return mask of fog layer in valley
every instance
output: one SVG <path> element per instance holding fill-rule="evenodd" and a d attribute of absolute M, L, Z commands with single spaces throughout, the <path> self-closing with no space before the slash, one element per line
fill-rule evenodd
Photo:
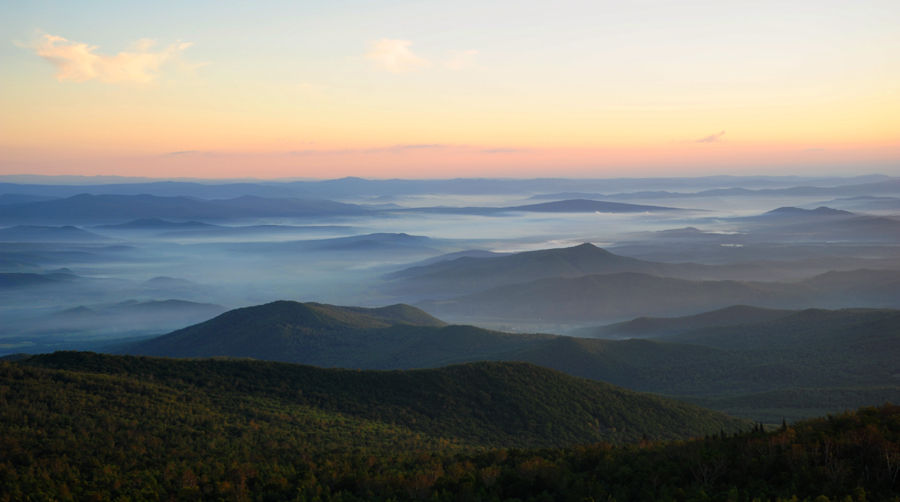
<path fill-rule="evenodd" d="M 206 320 L 227 310 L 281 300 L 364 306 L 410 303 L 446 321 L 512 331 L 562 333 L 647 316 L 684 316 L 739 304 L 773 308 L 900 308 L 900 179 L 874 175 L 856 178 L 720 177 L 674 179 L 373 181 L 350 179 L 319 182 L 208 184 L 178 182 L 90 185 L 0 183 L 0 354 L 61 349 L 97 349 L 126 339 L 159 335 Z M 562 252 L 585 243 L 593 244 L 579 252 Z"/>

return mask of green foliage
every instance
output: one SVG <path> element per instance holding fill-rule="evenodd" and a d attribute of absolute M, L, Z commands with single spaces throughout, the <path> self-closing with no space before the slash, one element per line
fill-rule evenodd
<path fill-rule="evenodd" d="M 720 410 L 733 416 L 753 417 L 767 423 L 780 423 L 782 419 L 793 421 L 836 413 L 869 405 L 873 403 L 900 402 L 900 386 L 874 386 L 868 387 L 825 388 L 799 388 L 781 389 L 762 393 L 708 397 L 682 396 L 679 399 L 712 409 Z"/>
<path fill-rule="evenodd" d="M 734 431 L 749 427 L 749 422 L 732 419 L 724 415 L 670 399 L 636 393 L 604 383 L 575 378 L 553 370 L 524 363 L 475 363 L 428 370 L 400 371 L 355 371 L 246 360 L 180 360 L 67 352 L 36 356 L 19 363 L 30 366 L 114 375 L 164 385 L 183 392 L 201 391 L 216 402 L 226 399 L 262 398 L 334 412 L 362 419 L 396 424 L 431 437 L 453 438 L 471 445 L 514 447 L 554 446 L 603 440 L 613 442 L 638 441 L 643 435 L 659 439 L 677 439 L 727 430 Z"/>
<path fill-rule="evenodd" d="M 172 357 L 209 357 L 226 356 L 349 368 L 372 369 L 397 369 L 438 366 L 455 361 L 469 361 L 489 358 L 493 354 L 529 346 L 553 337 L 549 335 L 515 335 L 485 330 L 470 326 L 450 326 L 420 310 L 406 305 L 397 305 L 375 309 L 282 301 L 233 310 L 208 321 L 156 338 L 127 346 L 121 352 L 133 354 Z"/>
<path fill-rule="evenodd" d="M 536 380 L 532 390 L 543 398 L 542 389 L 557 390 L 541 368 L 525 365 L 479 364 L 436 370 L 404 372 L 366 372 L 327 370 L 253 361 L 184 361 L 63 353 L 14 363 L 0 362 L 0 500 L 316 500 L 320 501 L 393 500 L 649 501 L 847 500 L 856 502 L 897 500 L 900 477 L 900 407 L 888 405 L 795 424 L 770 432 L 709 432 L 704 440 L 616 445 L 606 442 L 545 449 L 486 449 L 477 444 L 437 438 L 388 421 L 366 419 L 335 409 L 350 392 L 329 401 L 327 392 L 351 384 L 376 402 L 373 390 L 382 374 L 394 377 L 390 385 L 427 388 L 437 382 L 453 386 L 452 379 L 470 374 L 466 384 L 502 387 L 498 381 Z M 321 405 L 303 404 L 293 381 L 319 384 Z M 434 415 L 453 414 L 453 410 L 434 410 Z M 33 365 L 66 367 L 70 370 L 40 368 Z M 397 403 L 399 398 L 387 396 L 386 402 Z M 465 405 L 462 396 L 453 406 Z"/>
<path fill-rule="evenodd" d="M 403 305 L 372 309 L 286 302 L 274 303 L 230 311 L 215 319 L 128 347 L 127 353 L 171 357 L 241 357 L 333 367 L 369 369 L 425 368 L 481 360 L 526 361 L 574 375 L 637 390 L 675 396 L 742 417 L 777 422 L 783 417 L 798 419 L 896 399 L 891 392 L 869 391 L 852 394 L 839 389 L 875 389 L 895 386 L 900 372 L 900 313 L 895 310 L 854 309 L 834 310 L 813 309 L 792 313 L 740 307 L 669 321 L 679 326 L 699 322 L 726 323 L 729 312 L 739 319 L 777 317 L 766 321 L 698 329 L 655 340 L 602 340 L 490 331 L 471 326 L 448 326 L 416 308 Z M 808 399 L 819 393 L 825 401 L 781 399 L 774 391 L 805 388 Z"/>
<path fill-rule="evenodd" d="M 650 338 L 681 333 L 703 328 L 737 325 L 768 321 L 786 317 L 795 311 L 770 309 L 741 305 L 735 305 L 721 309 L 689 316 L 669 318 L 663 317 L 640 317 L 629 321 L 609 325 L 580 328 L 572 332 L 573 336 L 604 338 Z"/>

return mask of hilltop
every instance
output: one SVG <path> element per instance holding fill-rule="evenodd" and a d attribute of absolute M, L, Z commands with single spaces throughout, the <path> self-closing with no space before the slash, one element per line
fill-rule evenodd
<path fill-rule="evenodd" d="M 266 360 L 349 368 L 388 369 L 427 367 L 462 361 L 481 360 L 488 355 L 525 347 L 547 339 L 551 335 L 516 335 L 486 330 L 470 326 L 451 326 L 414 307 L 399 305 L 370 309 L 284 301 L 279 301 L 263 305 L 232 310 L 210 320 L 163 336 L 123 347 L 121 353 L 174 357 L 212 357 L 216 356 L 247 357 Z"/>
<path fill-rule="evenodd" d="M 112 386 L 152 383 L 172 392 L 182 393 L 196 387 L 205 388 L 209 404 L 225 415 L 230 411 L 219 406 L 235 398 L 261 400 L 275 407 L 305 407 L 366 421 L 391 422 L 432 439 L 448 438 L 470 446 L 518 447 L 553 446 L 603 440 L 636 441 L 645 435 L 661 439 L 683 438 L 725 430 L 734 431 L 749 427 L 749 423 L 675 400 L 641 394 L 604 383 L 568 376 L 561 372 L 525 363 L 482 362 L 424 370 L 396 371 L 357 371 L 245 360 L 180 360 L 67 352 L 24 358 L 18 364 L 46 371 L 110 376 Z"/>
<path fill-rule="evenodd" d="M 684 315 L 741 304 L 763 307 L 790 306 L 800 305 L 803 298 L 802 293 L 811 289 L 793 284 L 732 281 L 697 281 L 630 272 L 611 274 L 545 278 L 522 284 L 510 284 L 446 300 L 419 302 L 418 306 L 436 315 L 472 319 L 504 319 L 576 322 L 615 320 L 643 315 Z"/>
<path fill-rule="evenodd" d="M 629 321 L 608 325 L 582 328 L 571 331 L 572 336 L 598 338 L 652 338 L 709 327 L 738 325 L 777 319 L 787 316 L 795 312 L 790 310 L 767 309 L 742 305 L 735 305 L 717 310 L 684 317 L 640 317 Z"/>
<path fill-rule="evenodd" d="M 0 229 L 0 242 L 22 242 L 37 243 L 98 242 L 109 241 L 112 239 L 72 226 L 53 227 L 45 226 L 34 226 L 21 225 L 12 227 Z"/>
<path fill-rule="evenodd" d="M 810 310 L 791 313 L 767 321 L 751 316 L 745 324 L 727 326 L 722 317 L 728 312 L 745 312 L 745 308 L 728 309 L 698 318 L 718 319 L 717 325 L 653 339 L 603 340 L 539 334 L 517 334 L 492 331 L 471 326 L 447 325 L 415 308 L 403 305 L 371 309 L 283 302 L 230 311 L 208 321 L 160 337 L 122 347 L 116 351 L 129 354 L 185 358 L 208 357 L 240 357 L 332 367 L 388 370 L 435 367 L 474 361 L 525 361 L 576 376 L 610 383 L 631 389 L 685 398 L 731 396 L 721 409 L 734 409 L 741 397 L 782 389 L 814 389 L 827 393 L 836 388 L 882 388 L 895 386 L 896 358 L 900 356 L 900 310 Z M 779 401 L 766 413 L 798 418 L 810 416 L 810 404 Z M 831 403 L 871 404 L 836 394 Z M 753 408 L 741 408 L 740 416 L 757 417 Z M 869 395 L 891 396 L 891 390 Z M 834 404 L 831 411 L 839 411 L 845 408 Z"/>
<path fill-rule="evenodd" d="M 548 249 L 503 255 L 492 255 L 483 251 L 469 251 L 425 262 L 383 275 L 384 283 L 379 286 L 380 291 L 412 301 L 423 299 L 444 299 L 459 295 L 472 294 L 504 286 L 528 284 L 541 279 L 570 279 L 594 275 L 605 275 L 629 273 L 694 281 L 742 281 L 756 283 L 760 281 L 779 281 L 788 278 L 806 278 L 832 270 L 836 264 L 782 262 L 767 260 L 757 260 L 714 265 L 686 262 L 674 263 L 644 260 L 620 255 L 587 242 L 573 247 Z M 677 233 L 703 234 L 715 239 L 721 239 L 721 234 L 706 234 L 696 229 L 689 228 L 673 231 Z M 618 318 L 640 315 L 655 315 L 663 312 L 630 312 Z M 742 303 L 740 298 L 732 298 L 718 307 Z M 700 310 L 714 309 L 715 305 L 704 305 Z M 900 225 L 900 221 L 891 220 L 889 225 Z M 845 263 L 837 266 L 846 269 L 849 265 Z M 852 223 L 847 223 L 847 228 L 852 228 Z"/>
<path fill-rule="evenodd" d="M 208 219 L 219 220 L 243 218 L 287 216 L 300 217 L 312 217 L 368 214 L 367 210 L 355 205 L 325 200 L 288 198 L 269 198 L 247 195 L 231 199 L 204 200 L 191 197 L 165 197 L 150 195 L 119 195 L 111 194 L 93 195 L 84 193 L 66 198 L 0 206 L 0 221 L 33 222 L 65 222 L 69 223 L 120 222 L 125 223 L 129 220 L 151 220 L 167 218 L 184 220 L 193 219 Z"/>
<path fill-rule="evenodd" d="M 435 315 L 469 319 L 515 320 L 536 320 L 562 322 L 618 321 L 624 318 L 642 316 L 671 316 L 688 315 L 735 305 L 782 309 L 859 307 L 900 308 L 900 272 L 885 270 L 856 270 L 843 272 L 831 272 L 796 282 L 759 282 L 720 280 L 699 281 L 657 276 L 641 273 L 625 273 L 545 278 L 522 284 L 511 284 L 449 299 L 419 302 L 418 306 Z"/>
<path fill-rule="evenodd" d="M 587 242 L 574 247 L 533 251 L 493 257 L 473 257 L 467 256 L 409 268 L 388 274 L 383 277 L 392 282 L 385 287 L 392 291 L 421 294 L 436 293 L 443 295 L 475 292 L 503 285 L 524 283 L 543 278 L 554 277 L 576 277 L 594 274 L 607 274 L 625 272 L 635 272 L 656 275 L 674 273 L 680 266 L 645 261 L 617 255 Z"/>
<path fill-rule="evenodd" d="M 60 353 L 0 364 L 0 429 L 3 439 L 0 491 L 16 501 L 37 493 L 56 499 L 160 499 L 247 498 L 255 494 L 270 500 L 502 500 L 514 497 L 523 500 L 670 500 L 730 500 L 779 499 L 876 501 L 896 498 L 899 407 L 888 405 L 797 423 L 767 433 L 757 425 L 725 419 L 702 438 L 681 442 L 654 442 L 638 435 L 645 429 L 668 430 L 681 424 L 693 430 L 713 428 L 721 415 L 607 386 L 524 364 L 480 363 L 433 370 L 398 372 L 356 372 L 252 361 L 185 361 L 107 356 L 85 353 Z M 637 438 L 640 445 L 622 447 L 592 438 Z M 519 449 L 501 445 L 564 444 L 566 446 Z M 633 426 L 619 420 L 634 417 Z"/>

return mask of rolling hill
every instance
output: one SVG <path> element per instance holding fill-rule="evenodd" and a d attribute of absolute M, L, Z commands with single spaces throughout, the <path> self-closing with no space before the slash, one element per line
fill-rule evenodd
<path fill-rule="evenodd" d="M 533 251 L 493 257 L 477 257 L 467 256 L 409 268 L 383 276 L 388 282 L 383 289 L 397 293 L 426 295 L 431 293 L 443 295 L 470 293 L 504 285 L 522 283 L 549 277 L 576 277 L 594 274 L 609 274 L 623 272 L 636 272 L 654 275 L 680 274 L 691 275 L 690 271 L 685 270 L 681 265 L 651 262 L 617 255 L 588 243 L 573 247 Z"/>
<path fill-rule="evenodd" d="M 29 351 L 53 350 L 72 336 L 78 341 L 94 337 L 104 338 L 121 337 L 128 333 L 146 336 L 155 335 L 208 320 L 228 310 L 219 305 L 171 299 L 147 301 L 129 300 L 112 304 L 87 304 L 60 310 L 52 309 L 41 309 L 33 313 L 15 315 L 9 314 L 0 328 L 0 333 L 28 342 Z M 85 298 L 74 298 L 83 302 Z"/>
<path fill-rule="evenodd" d="M 265 402 L 268 407 L 311 408 L 357 420 L 390 422 L 431 439 L 449 438 L 471 446 L 517 447 L 552 446 L 603 440 L 636 441 L 645 435 L 661 439 L 674 439 L 749 428 L 750 423 L 670 399 L 641 394 L 604 383 L 571 377 L 560 372 L 525 363 L 482 362 L 425 370 L 397 371 L 357 371 L 245 360 L 180 360 L 65 352 L 22 359 L 19 365 L 58 373 L 62 371 L 84 375 L 110 375 L 112 386 L 154 383 L 169 392 L 184 393 L 198 387 L 208 389 L 204 401 L 226 415 L 236 411 L 225 407 L 231 401 L 251 399 Z"/>
<path fill-rule="evenodd" d="M 86 242 L 84 243 L 109 241 L 112 239 L 72 226 L 53 227 L 43 226 L 32 226 L 20 225 L 12 227 L 0 229 L 0 242 L 54 243 Z"/>
<path fill-rule="evenodd" d="M 219 226 L 195 221 L 179 222 L 172 222 L 156 218 L 142 218 L 120 224 L 110 225 L 100 225 L 95 228 L 106 230 L 168 230 L 191 229 L 214 228 L 220 228 Z"/>
<path fill-rule="evenodd" d="M 71 224 L 102 222 L 125 222 L 136 219 L 159 219 L 166 218 L 184 220 L 199 219 L 220 220 L 267 217 L 310 217 L 358 215 L 368 214 L 367 210 L 354 205 L 324 200 L 287 198 L 283 199 L 270 199 L 248 195 L 231 199 L 205 200 L 187 197 L 164 197 L 149 195 L 99 195 L 81 194 L 66 198 L 13 205 L 0 206 L 0 222 L 10 221 L 20 223 L 43 222 L 65 222 Z"/>
<path fill-rule="evenodd" d="M 690 500 L 892 500 L 896 494 L 899 406 L 885 405 L 783 426 L 770 431 L 697 408 L 570 377 L 531 365 L 483 363 L 423 371 L 357 372 L 253 361 L 213 360 L 189 361 L 102 356 L 89 353 L 60 353 L 0 363 L 0 433 L 2 438 L 0 492 L 11 500 L 26 500 L 38 494 L 50 499 L 141 500 L 367 500 L 597 500 L 668 500 L 674 496 Z M 638 434 L 648 431 L 704 431 L 704 437 L 686 441 L 652 442 Z M 622 447 L 593 439 L 599 437 L 618 443 L 629 437 L 641 443 Z"/>
<path fill-rule="evenodd" d="M 400 298 L 407 302 L 475 293 L 502 286 L 527 283 L 544 278 L 573 278 L 591 275 L 605 275 L 629 272 L 654 276 L 690 280 L 780 281 L 789 278 L 806 278 L 832 270 L 866 266 L 868 262 L 861 260 L 830 261 L 809 259 L 803 262 L 770 260 L 740 261 L 718 265 L 711 265 L 687 262 L 675 263 L 643 260 L 616 254 L 588 243 L 572 247 L 549 249 L 494 256 L 481 251 L 462 253 L 426 262 L 383 275 L 384 282 L 377 287 L 380 292 Z M 745 237 L 708 234 L 711 239 L 729 242 L 741 241 Z M 677 233 L 703 233 L 695 229 L 679 229 Z M 718 306 L 725 306 L 742 302 L 735 298 Z M 623 315 L 618 318 L 652 313 L 635 312 Z"/>
<path fill-rule="evenodd" d="M 688 315 L 735 305 L 747 305 L 756 307 L 793 309 L 819 307 L 824 308 L 859 307 L 900 308 L 900 271 L 857 270 L 846 272 L 832 272 L 797 282 L 694 281 L 636 273 L 623 273 L 539 279 L 525 284 L 512 284 L 450 299 L 419 302 L 418 306 L 434 315 L 463 319 L 508 320 L 535 320 L 570 323 L 608 320 L 612 321 L 644 315 L 661 316 Z"/>
<path fill-rule="evenodd" d="M 525 212 L 564 213 L 592 213 L 596 212 L 605 213 L 635 213 L 669 211 L 681 211 L 682 209 L 667 207 L 644 205 L 581 199 L 573 199 L 518 206 L 507 208 L 509 210 Z"/>
<path fill-rule="evenodd" d="M 376 369 L 400 369 L 437 366 L 454 362 L 486 359 L 491 354 L 501 353 L 535 344 L 550 337 L 546 335 L 515 335 L 485 330 L 470 326 L 450 326 L 418 309 L 405 305 L 396 305 L 374 309 L 279 301 L 259 306 L 233 310 L 200 324 L 123 348 L 123 353 L 175 357 L 205 357 L 226 356 L 349 368 Z"/>
<path fill-rule="evenodd" d="M 795 312 L 788 310 L 768 309 L 739 305 L 735 305 L 721 309 L 690 316 L 670 318 L 650 317 L 642 317 L 628 321 L 610 325 L 580 328 L 570 332 L 574 336 L 592 338 L 618 339 L 627 338 L 652 338 L 695 330 L 701 328 L 720 326 L 727 326 L 773 320 L 787 316 Z"/>
<path fill-rule="evenodd" d="M 636 213 L 686 211 L 678 208 L 581 199 L 573 199 L 518 206 L 498 207 L 449 207 L 445 206 L 389 209 L 385 209 L 385 212 L 439 214 L 454 214 L 488 216 L 494 216 L 512 212 L 547 213 Z"/>
<path fill-rule="evenodd" d="M 766 321 L 743 306 L 698 317 L 722 324 L 729 311 L 755 321 L 740 325 L 707 327 L 655 340 L 607 340 L 548 335 L 502 333 L 469 326 L 449 326 L 417 309 L 402 305 L 373 309 L 353 308 L 291 302 L 276 302 L 232 311 L 206 322 L 119 349 L 121 353 L 173 357 L 241 357 L 342 368 L 385 369 L 427 368 L 474 361 L 524 361 L 561 371 L 570 375 L 602 381 L 636 390 L 675 396 L 714 399 L 729 396 L 722 404 L 732 409 L 742 396 L 788 389 L 825 389 L 891 387 L 900 373 L 900 312 L 892 310 L 807 310 Z M 786 406 L 782 400 L 768 411 L 780 409 L 784 417 L 801 418 L 818 408 Z M 758 417 L 752 409 L 745 409 L 744 417 Z M 858 401 L 846 405 L 830 409 L 838 412 Z"/>
<path fill-rule="evenodd" d="M 0 288 L 5 289 L 50 286 L 75 282 L 82 278 L 68 273 L 49 273 L 45 274 L 29 273 L 0 273 Z"/>
<path fill-rule="evenodd" d="M 576 277 L 552 277 L 521 284 L 511 284 L 451 299 L 419 302 L 419 307 L 435 315 L 452 317 L 457 319 L 534 320 L 571 323 L 608 320 L 612 321 L 644 315 L 665 316 L 692 314 L 739 304 L 767 307 L 799 307 L 814 290 L 801 284 L 771 283 L 755 283 L 735 281 L 696 281 L 629 272 L 600 275 L 587 275 Z"/>

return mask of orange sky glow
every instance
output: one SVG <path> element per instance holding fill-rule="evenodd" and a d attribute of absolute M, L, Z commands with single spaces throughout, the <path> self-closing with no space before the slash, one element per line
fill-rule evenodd
<path fill-rule="evenodd" d="M 686 2 L 677 9 L 665 2 L 648 1 L 644 10 L 623 3 L 564 2 L 554 10 L 535 2 L 530 12 L 509 17 L 516 4 L 464 2 L 458 8 L 480 20 L 463 28 L 435 15 L 440 6 L 385 4 L 379 8 L 350 1 L 343 7 L 282 5 L 277 16 L 256 17 L 250 25 L 228 9 L 243 2 L 224 2 L 222 12 L 208 21 L 171 26 L 146 20 L 126 29 L 99 28 L 120 16 L 141 19 L 138 6 L 111 12 L 90 1 L 67 17 L 65 3 L 48 12 L 20 3 L 0 26 L 16 37 L 0 49 L 3 87 L 0 99 L 0 174 L 63 174 L 217 178 L 345 177 L 351 176 L 412 178 L 741 174 L 900 173 L 900 29 L 897 3 L 872 0 L 849 10 L 841 2 L 753 3 L 712 7 L 706 2 Z M 192 7 L 162 2 L 187 14 Z"/>

